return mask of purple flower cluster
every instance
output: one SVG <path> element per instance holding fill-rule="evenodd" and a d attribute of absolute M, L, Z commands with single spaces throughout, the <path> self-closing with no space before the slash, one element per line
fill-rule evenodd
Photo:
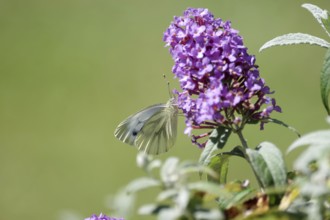
<path fill-rule="evenodd" d="M 281 112 L 280 107 L 276 105 L 275 99 L 266 96 L 272 93 L 264 80 L 259 75 L 258 67 L 255 63 L 255 57 L 247 53 L 247 49 L 243 44 L 242 37 L 238 35 L 238 31 L 232 28 L 230 22 L 215 18 L 207 9 L 199 8 L 188 8 L 181 17 L 174 17 L 173 21 L 165 32 L 163 40 L 165 41 L 175 62 L 172 70 L 176 77 L 179 81 L 182 92 L 177 92 L 178 96 L 178 107 L 182 110 L 186 117 L 186 133 L 190 133 L 193 128 L 223 125 L 230 128 L 239 128 L 250 122 L 261 122 L 261 129 L 263 124 L 273 111 Z M 262 108 L 263 104 L 267 107 Z"/>
<path fill-rule="evenodd" d="M 119 218 L 109 217 L 101 213 L 99 216 L 98 216 L 94 214 L 90 217 L 89 218 L 85 218 L 85 220 L 124 220 L 123 218 Z"/>

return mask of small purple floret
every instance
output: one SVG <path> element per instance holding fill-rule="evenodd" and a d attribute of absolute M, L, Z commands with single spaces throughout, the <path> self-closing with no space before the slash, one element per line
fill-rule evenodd
<path fill-rule="evenodd" d="M 124 220 L 123 218 L 119 218 L 109 217 L 101 213 L 99 216 L 98 216 L 94 214 L 90 217 L 89 218 L 85 218 L 85 220 Z"/>

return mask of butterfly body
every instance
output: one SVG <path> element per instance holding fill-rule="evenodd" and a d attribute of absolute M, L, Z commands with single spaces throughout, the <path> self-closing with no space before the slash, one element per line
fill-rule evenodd
<path fill-rule="evenodd" d="M 137 147 L 139 150 L 149 154 L 158 154 L 163 153 L 169 150 L 174 144 L 176 139 L 177 127 L 177 120 L 178 110 L 175 98 L 171 98 L 166 104 L 157 104 L 146 108 L 137 113 L 130 116 L 118 125 L 115 131 L 115 136 L 123 142 Z"/>

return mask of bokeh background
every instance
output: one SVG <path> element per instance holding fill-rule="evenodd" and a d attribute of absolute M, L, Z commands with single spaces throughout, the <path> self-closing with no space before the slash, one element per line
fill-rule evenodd
<path fill-rule="evenodd" d="M 179 88 L 171 72 L 172 60 L 162 41 L 162 35 L 175 14 L 180 16 L 187 7 L 205 7 L 224 20 L 231 20 L 233 27 L 239 30 L 250 53 L 256 55 L 261 74 L 271 88 L 277 92 L 273 95 L 284 112 L 273 116 L 297 128 L 303 134 L 314 130 L 327 128 L 325 121 L 326 113 L 321 104 L 319 88 L 319 75 L 326 49 L 308 45 L 272 48 L 261 53 L 257 52 L 262 44 L 276 36 L 291 32 L 309 33 L 324 38 L 328 38 L 308 11 L 300 7 L 305 1 L 297 0 L 293 1 L 281 0 L 273 1 L 243 0 L 194 0 L 186 1 L 168 0 L 164 1 L 144 0 L 140 1 L 130 0 L 117 1 L 113 0 L 0 0 L 0 202 L 0 219 L 63 219 L 63 215 L 76 214 L 82 218 L 99 212 L 109 213 L 109 208 L 105 203 L 106 198 L 135 178 L 145 174 L 135 166 L 136 149 L 120 142 L 113 136 L 113 132 L 119 122 L 131 114 L 149 105 L 168 101 L 167 86 L 161 75 L 166 74 L 173 88 Z M 295 134 L 280 126 L 268 124 L 263 132 L 256 126 L 247 127 L 245 135 L 250 145 L 254 146 L 263 141 L 268 140 L 285 150 L 296 138 Z M 178 141 L 175 148 L 160 158 L 176 156 L 183 160 L 197 160 L 200 152 L 183 133 L 184 119 L 180 117 Z M 236 158 L 230 165 L 230 179 L 254 178 L 246 163 Z M 140 194 L 139 202 L 151 202 L 154 197 L 149 191 Z M 330 9 L 330 0 L 309 1 L 323 8 Z M 289 168 L 298 152 L 285 156 Z M 238 141 L 233 136 L 227 147 L 234 146 Z M 154 219 L 143 217 L 134 217 L 134 219 Z"/>

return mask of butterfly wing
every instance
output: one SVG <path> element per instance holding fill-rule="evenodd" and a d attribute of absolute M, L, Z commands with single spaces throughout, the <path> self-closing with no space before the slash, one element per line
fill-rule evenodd
<path fill-rule="evenodd" d="M 125 120 L 119 124 L 115 131 L 115 136 L 120 140 L 125 143 L 136 146 L 139 150 L 149 154 L 159 154 L 168 151 L 174 144 L 176 139 L 177 129 L 177 119 L 178 109 L 176 104 L 174 104 L 175 100 L 172 98 L 165 104 L 159 104 L 148 107 L 137 113 L 130 116 Z"/>
<path fill-rule="evenodd" d="M 144 109 L 137 113 L 130 116 L 122 122 L 120 123 L 116 129 L 114 134 L 117 138 L 123 142 L 131 145 L 135 145 L 135 141 L 139 133 L 150 117 L 153 117 L 156 113 L 161 111 L 165 108 L 165 104 L 157 104 Z"/>
<path fill-rule="evenodd" d="M 171 99 L 166 105 L 162 106 L 162 109 L 147 120 L 145 124 L 142 128 L 137 137 L 135 141 L 135 145 L 137 146 L 139 150 L 144 152 L 148 154 L 160 154 L 168 151 L 174 144 L 176 140 L 177 130 L 177 118 L 178 110 L 176 105 L 173 105 Z"/>

